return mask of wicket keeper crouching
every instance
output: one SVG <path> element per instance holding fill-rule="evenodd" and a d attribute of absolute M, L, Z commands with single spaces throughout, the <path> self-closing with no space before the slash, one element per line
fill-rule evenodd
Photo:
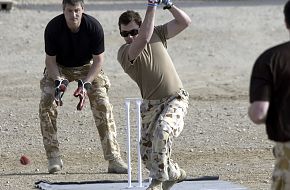
<path fill-rule="evenodd" d="M 57 106 L 63 106 L 62 98 L 70 82 L 77 81 L 77 87 L 73 95 L 80 100 L 75 109 L 82 111 L 87 96 L 88 96 L 95 123 L 99 133 L 105 160 L 109 160 L 108 173 L 118 173 L 127 174 L 127 165 L 122 159 L 120 153 L 119 146 L 116 139 L 116 128 L 111 106 L 107 94 L 110 84 L 108 79 L 101 68 L 104 61 L 104 36 L 103 29 L 98 20 L 91 16 L 84 13 L 84 4 L 83 0 L 63 0 L 63 13 L 50 20 L 45 29 L 44 37 L 45 41 L 45 50 L 46 54 L 45 61 L 45 68 L 44 76 L 40 83 L 41 97 L 39 108 L 40 125 L 43 138 L 43 142 L 48 161 L 48 173 L 54 173 L 60 171 L 63 165 L 59 148 L 59 142 L 57 138 L 57 115 L 58 117 Z"/>

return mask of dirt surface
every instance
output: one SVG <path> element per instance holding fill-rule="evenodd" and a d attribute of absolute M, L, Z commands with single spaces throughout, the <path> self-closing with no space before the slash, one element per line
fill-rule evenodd
<path fill-rule="evenodd" d="M 169 51 L 186 89 L 191 95 L 188 115 L 185 119 L 185 128 L 180 137 L 175 140 L 173 157 L 187 172 L 190 178 L 212 175 L 218 175 L 220 179 L 237 183 L 254 190 L 269 189 L 274 161 L 271 153 L 272 145 L 265 134 L 264 126 L 257 126 L 251 123 L 247 116 L 249 79 L 253 63 L 259 54 L 269 47 L 288 40 L 289 35 L 284 26 L 282 10 L 285 0 L 252 0 L 248 1 L 177 1 L 175 4 L 187 12 L 193 20 L 191 26 L 176 38 L 168 41 Z M 72 95 L 77 83 L 71 83 L 64 99 L 64 106 L 59 109 L 59 136 L 64 163 L 64 170 L 58 175 L 47 175 L 47 165 L 40 132 L 38 113 L 38 105 L 40 97 L 39 83 L 44 66 L 44 54 L 43 32 L 48 21 L 62 12 L 59 0 L 17 0 L 10 12 L 0 11 L 0 83 L 1 87 L 0 106 L 0 190 L 25 190 L 34 188 L 34 183 L 39 180 L 49 180 L 53 182 L 68 181 L 82 181 L 108 179 L 127 179 L 127 175 L 107 175 L 107 164 L 104 160 L 97 131 L 88 104 L 82 112 L 76 111 L 77 99 Z M 139 10 L 143 16 L 146 3 L 138 1 L 87 1 L 86 12 L 96 17 L 103 25 L 106 37 L 106 57 L 104 69 L 112 84 L 109 94 L 114 110 L 118 133 L 118 139 L 124 159 L 126 160 L 126 128 L 124 98 L 140 96 L 137 87 L 123 71 L 116 60 L 117 50 L 124 40 L 119 37 L 117 22 L 119 14 L 128 9 Z M 157 24 L 164 23 L 173 17 L 167 12 L 159 8 L 157 15 Z M 20 165 L 19 158 L 24 154 L 31 158 L 31 164 L 26 166 Z M 133 177 L 136 178 L 136 157 L 133 159 Z M 133 153 L 136 153 L 136 140 L 133 141 Z M 145 170 L 143 176 L 148 177 Z"/>

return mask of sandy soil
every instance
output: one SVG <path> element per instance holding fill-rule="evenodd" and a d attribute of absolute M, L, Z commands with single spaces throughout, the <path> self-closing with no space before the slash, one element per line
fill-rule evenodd
<path fill-rule="evenodd" d="M 233 182 L 255 190 L 270 189 L 271 173 L 274 161 L 271 153 L 272 143 L 266 138 L 264 126 L 254 126 L 247 117 L 249 79 L 253 63 L 258 55 L 268 47 L 288 40 L 289 36 L 284 26 L 282 12 L 285 1 L 279 0 L 251 0 L 249 1 L 179 1 L 175 4 L 184 9 L 192 19 L 192 25 L 179 36 L 168 42 L 170 53 L 186 89 L 191 94 L 189 112 L 185 120 L 186 125 L 182 134 L 175 142 L 173 156 L 187 172 L 190 177 L 198 177 L 206 175 L 219 175 L 220 179 Z M 43 31 L 48 21 L 61 12 L 60 0 L 17 0 L 10 12 L 0 11 L 0 83 L 1 87 L 0 102 L 0 190 L 22 190 L 33 189 L 34 183 L 39 180 L 64 181 L 81 181 L 107 179 L 127 179 L 127 175 L 106 175 L 107 163 L 103 159 L 100 143 L 88 104 L 82 112 L 76 112 L 77 100 L 71 95 L 76 86 L 73 82 L 64 98 L 64 106 L 59 109 L 59 138 L 64 159 L 64 169 L 59 175 L 48 175 L 46 160 L 39 128 L 38 107 L 40 93 L 39 84 L 44 66 L 44 56 Z M 110 78 L 112 85 L 109 95 L 112 104 L 118 129 L 118 137 L 124 158 L 126 158 L 126 134 L 124 97 L 138 97 L 139 93 L 136 86 L 123 71 L 116 60 L 117 49 L 123 42 L 118 33 L 117 21 L 119 14 L 128 9 L 135 9 L 144 14 L 144 3 L 131 1 L 100 2 L 91 0 L 87 1 L 86 12 L 96 17 L 103 25 L 106 36 L 106 61 L 103 69 Z M 160 8 L 157 15 L 157 24 L 167 22 L 172 16 Z M 22 154 L 28 155 L 33 163 L 26 166 L 20 164 L 19 159 Z M 134 161 L 133 168 L 136 174 L 136 165 Z M 148 174 L 144 171 L 144 178 Z M 133 149 L 136 153 L 136 145 Z"/>

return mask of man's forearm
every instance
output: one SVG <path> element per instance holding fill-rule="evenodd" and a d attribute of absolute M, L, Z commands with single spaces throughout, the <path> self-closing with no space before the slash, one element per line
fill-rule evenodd
<path fill-rule="evenodd" d="M 248 111 L 249 118 L 256 124 L 261 124 L 265 123 L 266 120 L 269 107 L 269 101 L 255 101 L 249 106 Z"/>
<path fill-rule="evenodd" d="M 91 67 L 85 79 L 84 78 L 84 82 L 92 82 L 97 76 L 101 71 L 103 62 L 104 62 L 104 53 L 97 55 L 93 55 L 93 62 Z"/>
<path fill-rule="evenodd" d="M 157 4 L 156 6 L 148 6 L 146 12 L 145 17 L 140 27 L 138 36 L 137 37 L 131 45 L 129 51 L 129 57 L 130 61 L 135 59 L 143 50 L 146 45 L 150 40 L 154 30 L 154 23 L 156 8 Z"/>
<path fill-rule="evenodd" d="M 61 78 L 60 75 L 58 67 L 56 62 L 55 62 L 50 58 L 46 58 L 45 63 L 47 72 L 49 77 L 53 79 L 54 80 L 60 79 Z"/>
<path fill-rule="evenodd" d="M 152 7 L 153 6 L 148 6 L 146 12 L 145 17 L 142 24 L 140 28 L 139 35 L 147 42 L 149 42 L 153 33 L 154 27 L 155 14 L 156 10 L 156 6 Z"/>
<path fill-rule="evenodd" d="M 85 82 L 92 82 L 101 71 L 101 63 L 93 63 L 89 71 L 89 72 L 86 77 L 84 81 Z"/>

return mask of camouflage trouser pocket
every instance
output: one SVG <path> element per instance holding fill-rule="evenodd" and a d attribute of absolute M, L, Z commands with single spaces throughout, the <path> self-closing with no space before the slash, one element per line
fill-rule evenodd
<path fill-rule="evenodd" d="M 99 88 L 105 87 L 107 90 L 108 91 L 111 85 L 109 78 L 102 72 L 93 80 L 92 84 L 94 87 Z"/>

